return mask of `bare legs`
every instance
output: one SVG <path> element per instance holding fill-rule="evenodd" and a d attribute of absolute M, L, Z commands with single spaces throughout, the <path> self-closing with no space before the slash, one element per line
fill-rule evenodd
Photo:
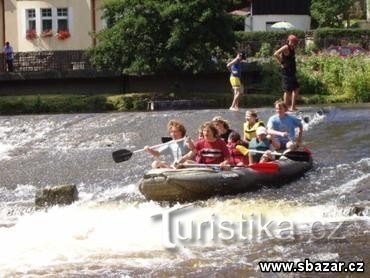
<path fill-rule="evenodd" d="M 238 111 L 240 106 L 239 107 L 240 102 L 241 92 L 241 87 L 233 87 L 234 95 L 232 103 L 230 108 L 229 109 L 233 111 Z"/>
<path fill-rule="evenodd" d="M 285 93 L 284 91 L 284 96 L 283 96 L 285 104 L 286 104 L 290 111 L 294 111 L 297 110 L 296 106 L 296 102 L 299 96 L 299 88 L 296 88 L 296 89 L 290 92 L 286 91 Z"/>

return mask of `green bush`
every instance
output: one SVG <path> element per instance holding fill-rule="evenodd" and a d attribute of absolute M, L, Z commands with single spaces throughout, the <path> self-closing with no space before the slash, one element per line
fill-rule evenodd
<path fill-rule="evenodd" d="M 270 56 L 274 53 L 272 53 L 272 48 L 270 43 L 262 43 L 260 50 L 257 52 L 255 56 L 258 57 L 272 57 Z"/>
<path fill-rule="evenodd" d="M 232 15 L 232 27 L 233 31 L 244 31 L 245 19 L 245 17 L 243 16 L 236 15 Z"/>
<path fill-rule="evenodd" d="M 370 61 L 359 56 L 348 58 L 321 55 L 319 56 L 307 57 L 299 61 L 298 70 L 302 86 L 302 90 L 307 91 L 312 94 L 317 94 L 324 95 L 328 94 L 332 97 L 327 99 L 336 102 L 346 101 L 355 102 L 365 102 L 370 100 Z"/>

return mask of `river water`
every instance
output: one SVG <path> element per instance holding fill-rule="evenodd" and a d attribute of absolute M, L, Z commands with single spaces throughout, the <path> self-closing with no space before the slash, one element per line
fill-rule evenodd
<path fill-rule="evenodd" d="M 112 161 L 111 152 L 122 148 L 133 150 L 160 143 L 160 138 L 166 135 L 166 124 L 172 117 L 185 122 L 189 135 L 195 136 L 198 125 L 218 114 L 229 120 L 232 128 L 241 131 L 245 114 L 225 110 L 173 111 L 101 114 L 74 114 L 0 117 L 0 277 L 28 276 L 32 277 L 89 276 L 117 277 L 149 275 L 157 277 L 180 276 L 207 277 L 216 273 L 222 276 L 242 276 L 267 277 L 272 275 L 261 273 L 257 263 L 261 261 L 323 261 L 364 262 L 367 270 L 370 266 L 370 145 L 369 104 L 356 107 L 305 107 L 298 116 L 309 119 L 304 125 L 304 141 L 314 154 L 314 169 L 298 180 L 279 188 L 264 188 L 257 192 L 231 196 L 216 197 L 209 200 L 171 206 L 145 200 L 138 190 L 137 183 L 145 170 L 149 169 L 151 160 L 146 153 L 137 153 L 130 160 L 117 164 Z M 72 205 L 38 210 L 34 208 L 35 192 L 47 185 L 76 184 L 79 192 L 79 200 Z M 274 113 L 273 107 L 257 109 L 261 120 L 266 120 Z M 344 277 L 350 273 L 330 273 L 334 277 Z M 278 277 L 285 277 L 288 273 L 274 273 Z"/>

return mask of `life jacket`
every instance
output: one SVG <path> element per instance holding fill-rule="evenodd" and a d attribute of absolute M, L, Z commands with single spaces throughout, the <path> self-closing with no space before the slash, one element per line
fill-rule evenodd
<path fill-rule="evenodd" d="M 250 141 L 254 138 L 256 137 L 256 129 L 260 126 L 264 126 L 264 123 L 262 121 L 258 121 L 251 127 L 249 127 L 249 123 L 245 122 L 243 126 L 244 133 L 245 137 L 248 141 Z"/>
<path fill-rule="evenodd" d="M 271 142 L 270 140 L 266 138 L 263 140 L 258 140 L 258 138 L 254 138 L 249 144 L 249 149 L 251 150 L 266 151 L 270 149 Z M 253 153 L 253 151 L 251 151 L 254 160 L 259 160 L 262 156 L 262 154 L 258 153 Z"/>

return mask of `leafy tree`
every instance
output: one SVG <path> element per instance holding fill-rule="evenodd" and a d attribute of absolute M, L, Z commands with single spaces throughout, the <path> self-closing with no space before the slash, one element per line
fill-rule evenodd
<path fill-rule="evenodd" d="M 225 12 L 224 0 L 178 0 L 174 1 L 168 0 L 161 1 L 155 0 L 109 0 L 104 6 L 104 16 L 109 26 L 97 34 L 97 45 L 90 50 L 92 62 L 100 68 L 115 70 L 122 72 L 139 74 L 180 71 L 194 73 L 213 69 L 217 67 L 216 59 L 221 57 L 224 51 L 230 51 L 235 44 L 235 39 L 231 25 L 231 16 Z"/>
<path fill-rule="evenodd" d="M 353 3 L 353 0 L 312 0 L 311 7 L 311 16 L 319 23 L 319 27 L 336 27 L 338 28 L 343 27 L 343 20 L 349 20 L 349 10 Z"/>

